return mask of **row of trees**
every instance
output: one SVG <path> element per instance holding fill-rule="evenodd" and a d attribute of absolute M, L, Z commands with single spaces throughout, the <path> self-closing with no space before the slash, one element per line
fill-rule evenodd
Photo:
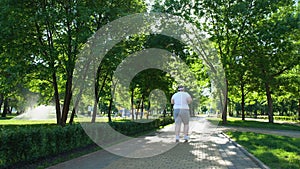
<path fill-rule="evenodd" d="M 72 81 L 74 68 L 79 51 L 93 33 L 108 22 L 131 13 L 141 12 L 145 11 L 145 5 L 141 0 L 101 1 L 93 1 L 69 0 L 65 1 L 57 0 L 45 0 L 41 1 L 23 0 L 15 1 L 5 0 L 0 2 L 1 10 L 1 63 L 1 95 L 5 103 L 10 98 L 14 98 L 23 93 L 19 89 L 29 88 L 33 92 L 40 93 L 43 102 L 55 102 L 56 108 L 57 124 L 65 125 L 68 115 L 71 103 L 72 95 Z"/>
<path fill-rule="evenodd" d="M 0 38 L 0 107 L 3 111 L 2 116 L 4 116 L 12 106 L 23 112 L 29 97 L 29 92 L 39 93 L 41 103 L 47 104 L 53 102 L 56 106 L 57 124 L 65 125 L 69 115 L 71 124 L 76 112 L 76 103 L 72 103 L 72 88 L 74 68 L 80 52 L 87 40 L 102 26 L 120 17 L 135 13 L 144 12 L 148 9 L 146 5 L 142 0 L 100 1 L 78 0 L 45 0 L 41 1 L 35 0 L 2 0 L 0 4 L 1 9 L 0 22 L 1 33 Z M 255 101 L 268 103 L 268 110 L 269 122 L 273 122 L 274 100 L 278 108 L 282 100 L 288 103 L 298 102 L 298 112 L 300 118 L 300 94 L 299 90 L 300 82 L 300 51 L 299 6 L 292 1 L 274 0 L 269 1 L 255 0 L 232 1 L 228 0 L 206 1 L 172 0 L 156 1 L 151 10 L 155 12 L 162 12 L 180 16 L 197 26 L 197 28 L 208 35 L 212 43 L 211 48 L 216 48 L 226 74 L 226 97 L 224 107 L 214 107 L 222 113 L 222 120 L 226 122 L 228 100 L 240 103 L 243 120 L 245 116 L 245 105 Z M 185 52 L 191 48 L 173 39 L 162 35 L 143 34 L 130 37 L 119 43 L 108 52 L 97 69 L 95 85 L 95 101 L 92 121 L 95 121 L 97 105 L 103 108 L 109 113 L 115 108 L 111 91 L 114 72 L 120 63 L 129 55 L 146 48 L 158 48 L 165 49 L 180 56 L 195 74 L 198 84 L 203 90 L 211 85 L 205 67 L 195 54 L 191 52 Z M 149 95 L 151 91 L 158 88 L 166 93 L 168 100 L 174 91 L 174 80 L 165 72 L 155 69 L 149 69 L 138 74 L 133 80 L 130 87 L 131 105 L 142 111 L 151 107 Z M 210 101 L 205 94 L 198 99 L 202 105 Z M 92 102 L 83 96 L 87 104 Z"/>
<path fill-rule="evenodd" d="M 158 3 L 156 7 L 157 11 L 162 11 L 178 15 L 192 22 L 208 34 L 218 50 L 225 72 L 227 81 L 227 92 L 226 96 L 232 100 L 241 103 L 242 114 L 242 118 L 245 119 L 245 106 L 246 100 L 264 99 L 267 101 L 268 109 L 269 122 L 273 123 L 273 98 L 293 101 L 297 100 L 299 103 L 298 114 L 300 118 L 299 65 L 300 61 L 299 54 L 299 5 L 292 0 L 288 1 L 274 0 L 269 1 L 253 0 L 234 1 L 228 0 L 206 1 L 169 0 L 162 3 Z M 222 119 L 226 124 L 227 104 L 228 99 L 226 99 L 224 108 L 222 111 Z M 265 94 L 265 98 L 260 97 Z"/>

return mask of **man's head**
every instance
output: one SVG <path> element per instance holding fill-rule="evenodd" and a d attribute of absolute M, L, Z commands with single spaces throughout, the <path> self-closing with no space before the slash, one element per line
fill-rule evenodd
<path fill-rule="evenodd" d="M 178 87 L 178 91 L 184 91 L 184 86 L 180 85 Z"/>

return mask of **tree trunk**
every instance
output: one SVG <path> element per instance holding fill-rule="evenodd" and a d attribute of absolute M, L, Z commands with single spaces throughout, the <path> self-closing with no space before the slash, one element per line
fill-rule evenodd
<path fill-rule="evenodd" d="M 151 103 L 149 98 L 148 105 L 148 111 L 146 117 L 147 121 L 149 118 L 149 116 L 151 112 L 150 113 Z"/>
<path fill-rule="evenodd" d="M 80 88 L 80 90 L 75 101 L 74 108 L 73 106 L 72 112 L 69 123 L 72 124 L 74 122 L 74 118 L 78 111 L 77 111 L 79 103 L 79 102 L 81 99 L 82 93 L 84 89 L 84 85 L 83 84 Z M 84 77 L 86 77 L 86 75 L 87 71 L 85 71 Z"/>
<path fill-rule="evenodd" d="M 139 113 L 142 100 L 143 99 L 141 99 L 138 104 L 136 114 L 136 120 L 138 120 L 138 113 Z"/>
<path fill-rule="evenodd" d="M 55 102 L 56 114 L 57 124 L 61 125 L 61 116 L 60 101 L 58 87 L 56 73 L 54 72 L 53 71 L 52 76 L 53 83 L 54 93 Z"/>
<path fill-rule="evenodd" d="M 230 115 L 232 118 L 234 115 L 234 104 L 233 101 L 230 105 L 230 112 L 228 113 L 232 113 Z"/>
<path fill-rule="evenodd" d="M 132 120 L 134 120 L 134 88 L 132 88 L 131 91 L 131 108 Z"/>
<path fill-rule="evenodd" d="M 2 106 L 2 105 L 4 101 L 3 98 L 3 94 L 0 94 L 0 112 L 2 109 L 1 110 Z"/>
<path fill-rule="evenodd" d="M 98 107 L 98 103 L 100 102 L 95 100 L 94 103 L 93 107 L 92 118 L 91 122 L 94 123 L 96 122 L 96 118 Z"/>
<path fill-rule="evenodd" d="M 112 73 L 110 77 L 110 78 L 112 82 L 112 88 L 113 88 L 111 93 L 111 97 L 109 101 L 111 101 L 109 103 L 109 107 L 108 118 L 109 122 L 113 121 L 111 119 L 111 114 L 112 110 L 113 100 L 115 98 L 114 95 L 115 97 L 115 92 L 117 83 L 113 80 L 113 78 Z"/>
<path fill-rule="evenodd" d="M 173 107 L 171 104 L 170 109 L 170 114 L 172 118 L 174 113 L 173 110 L 174 112 Z"/>
<path fill-rule="evenodd" d="M 140 119 L 144 118 L 143 117 L 144 111 L 144 98 L 143 96 L 141 101 L 142 103 L 141 104 L 141 108 Z"/>
<path fill-rule="evenodd" d="M 244 85 L 245 84 L 241 83 L 241 87 L 242 97 L 241 107 L 242 111 L 242 120 L 245 120 L 245 98 Z"/>
<path fill-rule="evenodd" d="M 192 104 L 190 104 L 190 113 L 191 117 L 195 117 L 194 105 Z"/>
<path fill-rule="evenodd" d="M 108 121 L 111 122 L 112 121 L 111 116 L 112 106 L 113 100 L 113 96 L 112 96 L 109 101 L 108 114 Z"/>
<path fill-rule="evenodd" d="M 254 113 L 254 117 L 256 120 L 257 116 L 257 110 L 255 110 Z"/>
<path fill-rule="evenodd" d="M 100 94 L 103 90 L 105 83 L 109 74 L 108 72 L 106 73 L 101 85 L 101 87 L 98 86 L 100 86 L 99 82 L 102 68 L 102 65 L 100 65 L 97 70 L 97 72 L 95 82 L 95 99 L 93 112 L 92 117 L 92 121 L 90 122 L 94 123 L 96 119 L 97 109 L 98 111 L 97 106 L 100 100 Z"/>
<path fill-rule="evenodd" d="M 9 107 L 8 111 L 8 115 L 9 113 L 11 116 L 13 108 L 14 107 Z"/>
<path fill-rule="evenodd" d="M 6 116 L 8 112 L 8 106 L 9 108 L 8 104 L 8 100 L 6 97 L 4 100 L 4 105 L 2 115 L 2 117 L 6 117 Z"/>
<path fill-rule="evenodd" d="M 227 101 L 228 97 L 228 89 L 227 91 L 228 87 L 228 81 L 226 78 L 225 82 L 225 86 L 224 97 L 224 103 L 222 113 L 222 122 L 223 124 L 227 124 L 227 107 L 228 99 Z M 221 101 L 222 103 L 222 100 Z"/>
<path fill-rule="evenodd" d="M 76 109 L 75 106 L 72 110 L 71 116 L 69 122 L 69 124 L 73 124 L 75 115 L 76 113 Z"/>
<path fill-rule="evenodd" d="M 71 102 L 72 96 L 72 87 L 73 73 L 75 65 L 75 61 L 77 49 L 77 43 L 73 43 L 71 42 L 76 42 L 76 40 L 73 40 L 72 27 L 72 22 L 71 17 L 67 17 L 66 22 L 66 32 L 67 36 L 66 53 L 67 57 L 66 70 L 67 81 L 66 81 L 64 101 L 62 113 L 61 125 L 64 126 L 65 126 L 67 120 Z M 68 1 L 64 7 L 65 11 L 67 16 L 71 16 L 72 11 L 70 3 L 70 1 Z"/>
<path fill-rule="evenodd" d="M 266 81 L 265 85 L 266 89 L 267 100 L 268 106 L 268 115 L 269 123 L 274 123 L 273 112 L 273 104 L 271 94 L 270 87 L 268 83 Z"/>
<path fill-rule="evenodd" d="M 64 102 L 62 114 L 61 125 L 64 126 L 65 126 L 67 119 L 70 105 L 72 96 L 72 74 L 68 74 L 68 76 L 66 84 L 66 88 Z"/>

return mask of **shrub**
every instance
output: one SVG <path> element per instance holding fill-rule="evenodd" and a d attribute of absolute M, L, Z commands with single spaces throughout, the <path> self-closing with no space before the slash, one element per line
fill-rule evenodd
<path fill-rule="evenodd" d="M 26 125 L 15 127 L 13 130 L 12 128 L 2 129 L 2 132 L 0 134 L 0 156 L 1 158 L 0 163 L 0 167 L 7 167 L 19 162 L 28 162 L 38 160 L 38 158 L 45 157 L 50 155 L 54 155 L 59 153 L 68 151 L 78 147 L 87 145 L 92 143 L 92 142 L 78 123 L 75 125 L 70 125 L 63 128 L 59 126 L 44 125 L 33 126 L 35 125 Z"/>
<path fill-rule="evenodd" d="M 64 127 L 56 125 L 31 125 L 9 126 L 2 126 L 0 129 L 1 130 L 0 137 L 0 168 L 14 167 L 12 166 L 17 163 L 24 162 L 36 161 L 40 158 L 57 155 L 57 154 L 65 152 L 72 150 L 76 148 L 83 147 L 93 143 L 84 130 L 80 124 L 75 124 Z M 130 121 L 120 122 L 113 122 L 109 123 L 113 128 L 121 133 L 129 136 L 133 136 L 146 131 L 150 131 L 174 122 L 172 118 L 168 117 L 163 119 L 156 119 L 148 123 L 139 123 Z"/>

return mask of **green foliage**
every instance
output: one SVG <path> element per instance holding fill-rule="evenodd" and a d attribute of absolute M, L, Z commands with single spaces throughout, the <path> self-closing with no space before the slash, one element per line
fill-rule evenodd
<path fill-rule="evenodd" d="M 288 121 L 299 122 L 298 117 L 299 116 L 274 116 L 274 120 L 283 121 Z M 256 118 L 263 119 L 268 119 L 268 117 L 266 116 L 259 116 Z"/>
<path fill-rule="evenodd" d="M 63 128 L 59 126 L 53 125 L 31 125 L 9 126 L 2 126 L 0 136 L 0 146 L 1 144 L 0 153 L 0 167 L 6 167 L 14 164 L 15 163 L 27 161 L 27 162 L 32 161 L 38 160 L 39 158 L 54 155 L 71 150 L 78 147 L 82 147 L 92 143 L 92 142 L 78 123 L 75 125 L 70 125 Z"/>
<path fill-rule="evenodd" d="M 111 127 L 123 134 L 129 136 L 134 136 L 140 133 L 146 132 L 155 130 L 162 126 L 165 126 L 174 122 L 174 120 L 170 117 L 165 117 L 167 118 L 156 119 L 152 121 L 148 122 L 136 122 L 132 121 L 116 122 L 111 122 L 109 123 Z"/>
<path fill-rule="evenodd" d="M 226 132 L 227 136 L 228 135 L 234 140 L 245 148 L 251 153 L 271 168 L 278 169 L 283 169 L 300 168 L 300 150 L 299 146 L 300 142 L 300 138 L 293 138 L 281 136 L 262 134 L 255 133 L 251 132 Z"/>
<path fill-rule="evenodd" d="M 37 124 L 35 125 L 5 125 L 1 126 L 0 131 L 0 168 L 7 167 L 11 166 L 17 163 L 24 162 L 34 162 L 42 158 L 50 156 L 54 156 L 60 153 L 66 152 L 72 150 L 76 148 L 83 147 L 93 143 L 91 139 L 86 135 L 86 133 L 80 124 L 66 125 L 68 126 L 63 127 L 52 124 Z M 167 117 L 162 119 L 156 119 L 150 122 L 144 123 L 140 123 L 129 121 L 124 121 L 110 122 L 109 124 L 116 130 L 126 135 L 131 136 L 137 136 L 143 134 L 141 133 L 152 131 L 158 129 L 162 126 L 170 124 L 174 122 L 171 117 Z"/>
<path fill-rule="evenodd" d="M 0 93 L 7 97 L 14 97 L 11 95 L 17 92 L 18 84 L 28 84 L 28 88 L 34 92 L 38 92 L 43 103 L 46 104 L 54 100 L 56 105 L 64 104 L 62 116 L 64 122 L 69 109 L 71 98 L 71 93 L 72 79 L 74 68 L 79 52 L 89 37 L 105 24 L 120 17 L 133 13 L 146 11 L 144 1 L 139 0 L 101 1 L 62 1 L 58 0 L 48 1 L 27 0 L 23 1 L 18 0 L 14 1 L 9 1 L 5 0 L 0 2 L 1 9 L 0 22 L 1 33 L 0 34 L 0 60 L 2 64 L 0 66 Z M 57 110 L 57 116 L 60 117 L 60 110 Z M 60 99 L 64 100 L 62 103 Z"/>
<path fill-rule="evenodd" d="M 176 0 L 170 0 L 162 1 L 158 0 L 154 7 L 154 11 L 165 12 L 182 17 L 194 24 L 200 29 L 210 35 L 210 40 L 214 42 L 215 47 L 221 59 L 228 83 L 228 97 L 233 101 L 237 101 L 244 105 L 247 100 L 256 100 L 257 98 L 259 103 L 266 99 L 261 97 L 267 93 L 268 101 L 268 110 L 271 117 L 273 114 L 272 100 L 282 96 L 286 96 L 290 99 L 294 99 L 298 97 L 299 93 L 298 84 L 295 79 L 299 73 L 295 73 L 296 66 L 299 65 L 299 5 L 296 7 L 294 0 L 283 1 L 279 0 L 263 1 L 243 0 L 239 1 L 225 0 L 220 0 L 214 1 L 208 0 L 198 1 Z M 272 95 L 279 90 L 282 91 L 279 95 Z M 258 93 L 259 97 L 256 96 L 251 93 Z"/>

